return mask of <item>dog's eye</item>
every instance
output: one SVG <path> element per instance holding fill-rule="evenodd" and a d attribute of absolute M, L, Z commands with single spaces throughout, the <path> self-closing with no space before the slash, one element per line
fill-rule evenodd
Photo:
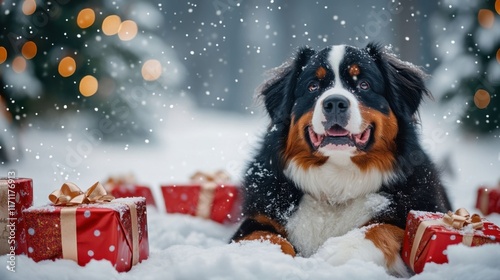
<path fill-rule="evenodd" d="M 313 81 L 309 83 L 308 88 L 309 92 L 313 92 L 318 90 L 320 87 L 319 82 L 317 81 Z"/>
<path fill-rule="evenodd" d="M 368 90 L 370 87 L 369 83 L 366 81 L 361 81 L 358 85 L 358 87 L 362 90 Z"/>

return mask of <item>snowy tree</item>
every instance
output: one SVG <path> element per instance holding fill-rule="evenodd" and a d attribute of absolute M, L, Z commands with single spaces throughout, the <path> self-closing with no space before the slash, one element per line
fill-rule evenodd
<path fill-rule="evenodd" d="M 439 8 L 434 17 L 433 30 L 436 58 L 440 63 L 439 67 L 434 71 L 432 85 L 433 91 L 445 105 L 449 107 L 449 117 L 458 123 L 463 123 L 462 129 L 473 132 L 488 133 L 499 129 L 500 125 L 500 74 L 500 1 L 489 0 L 483 1 L 461 1 L 447 0 L 441 2 Z"/>

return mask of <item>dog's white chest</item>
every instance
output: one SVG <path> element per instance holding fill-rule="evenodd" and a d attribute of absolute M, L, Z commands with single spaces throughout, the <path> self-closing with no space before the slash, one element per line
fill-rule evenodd
<path fill-rule="evenodd" d="M 308 195 L 304 195 L 297 210 L 290 218 L 286 226 L 289 239 L 303 257 L 308 257 L 315 253 L 320 246 L 329 238 L 343 235 L 355 228 L 362 226 L 372 219 L 376 213 L 384 210 L 389 204 L 388 199 L 378 194 L 368 194 L 368 195 L 348 201 L 347 203 L 336 205 L 331 205 L 325 202 L 319 201 Z"/>

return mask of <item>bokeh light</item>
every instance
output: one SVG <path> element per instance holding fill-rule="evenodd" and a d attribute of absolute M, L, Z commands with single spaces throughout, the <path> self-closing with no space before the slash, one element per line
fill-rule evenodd
<path fill-rule="evenodd" d="M 22 55 L 27 59 L 31 59 L 36 56 L 37 50 L 37 46 L 33 41 L 29 41 L 25 43 L 22 48 Z"/>
<path fill-rule="evenodd" d="M 143 79 L 147 81 L 152 81 L 157 80 L 160 76 L 162 72 L 162 66 L 160 62 L 158 60 L 154 59 L 150 59 L 145 62 L 142 67 L 141 72 Z"/>
<path fill-rule="evenodd" d="M 23 2 L 22 9 L 23 14 L 28 15 L 32 15 L 36 10 L 36 4 L 35 0 L 26 0 Z"/>
<path fill-rule="evenodd" d="M 495 4 L 495 8 L 496 12 L 500 15 L 500 0 L 496 0 Z"/>
<path fill-rule="evenodd" d="M 120 27 L 121 21 L 120 17 L 116 15 L 109 15 L 111 16 L 107 16 L 103 21 L 102 26 L 102 30 L 105 35 L 111 36 L 117 34 Z"/>
<path fill-rule="evenodd" d="M 76 64 L 75 60 L 71 57 L 67 56 L 69 57 L 64 57 L 60 62 L 58 66 L 58 70 L 59 74 L 63 77 L 68 77 L 72 75 L 73 75 L 76 70 Z"/>
<path fill-rule="evenodd" d="M 17 56 L 12 62 L 12 67 L 13 71 L 17 73 L 21 73 L 25 71 L 27 64 L 27 63 L 24 57 L 20 56 Z"/>
<path fill-rule="evenodd" d="M 496 58 L 498 63 L 500 63 L 500 48 L 499 48 L 496 53 Z"/>
<path fill-rule="evenodd" d="M 79 90 L 82 95 L 86 97 L 89 97 L 93 95 L 97 92 L 98 88 L 98 82 L 96 78 L 91 75 L 87 75 L 80 80 L 79 86 Z"/>
<path fill-rule="evenodd" d="M 134 21 L 130 20 L 124 20 L 120 25 L 118 32 L 118 37 L 123 41 L 127 41 L 131 40 L 136 36 L 138 31 L 138 27 L 136 23 Z"/>
<path fill-rule="evenodd" d="M 480 25 L 484 28 L 489 28 L 493 27 L 494 23 L 495 17 L 493 12 L 487 9 L 481 9 L 478 13 L 478 20 Z"/>
<path fill-rule="evenodd" d="M 477 90 L 474 96 L 474 102 L 477 108 L 482 109 L 486 108 L 489 104 L 491 99 L 490 95 L 486 90 L 480 89 L 478 90 Z"/>
<path fill-rule="evenodd" d="M 6 61 L 7 57 L 7 51 L 5 47 L 1 46 L 0 47 L 0 64 L 1 64 Z"/>
<path fill-rule="evenodd" d="M 95 14 L 93 10 L 89 8 L 85 8 L 80 11 L 77 17 L 77 24 L 80 28 L 84 29 L 89 27 L 94 23 L 95 19 Z"/>

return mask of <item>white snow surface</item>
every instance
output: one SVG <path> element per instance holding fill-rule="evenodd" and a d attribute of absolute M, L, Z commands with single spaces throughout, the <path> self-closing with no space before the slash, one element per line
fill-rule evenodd
<path fill-rule="evenodd" d="M 281 253 L 279 247 L 268 243 L 252 242 L 228 245 L 228 241 L 238 225 L 222 225 L 195 217 L 165 213 L 159 188 L 161 184 L 186 183 L 190 175 L 198 170 L 206 171 L 227 170 L 236 182 L 240 180 L 245 162 L 251 157 L 260 135 L 267 125 L 267 120 L 261 112 L 249 117 L 197 110 L 182 100 L 165 113 L 165 121 L 156 127 L 160 141 L 146 145 L 93 143 L 85 146 L 85 138 L 79 131 L 41 131 L 31 127 L 23 132 L 24 159 L 13 165 L 0 167 L 0 172 L 6 176 L 9 170 L 14 170 L 19 177 L 30 177 L 34 180 L 35 205 L 46 205 L 49 193 L 60 186 L 65 180 L 73 181 L 83 189 L 90 187 L 95 181 L 104 180 L 110 175 L 133 172 L 140 183 L 148 184 L 154 192 L 158 208 L 148 208 L 148 220 L 150 248 L 150 257 L 125 273 L 117 273 L 108 261 L 92 261 L 83 268 L 70 260 L 43 261 L 36 263 L 25 256 L 16 256 L 16 273 L 5 270 L 7 256 L 0 256 L 0 279 L 251 279 L 394 279 L 376 264 L 358 260 L 352 260 L 343 265 L 333 267 L 320 258 L 291 257 Z M 474 207 L 477 187 L 481 184 L 494 185 L 500 178 L 500 140 L 498 134 L 480 138 L 461 134 L 455 121 L 439 108 L 426 104 L 426 111 L 422 113 L 423 125 L 422 142 L 432 156 L 438 163 L 448 156 L 453 175 L 445 178 L 454 207 L 466 207 L 471 213 L 479 212 Z M 471 248 L 459 245 L 449 247 L 448 252 L 449 263 L 441 265 L 429 264 L 422 273 L 410 278 L 415 279 L 500 279 L 500 243 Z M 66 158 L 72 149 L 81 152 L 81 161 L 71 166 L 61 174 L 56 164 L 68 165 Z M 500 225 L 500 214 L 491 214 L 486 218 Z"/>

